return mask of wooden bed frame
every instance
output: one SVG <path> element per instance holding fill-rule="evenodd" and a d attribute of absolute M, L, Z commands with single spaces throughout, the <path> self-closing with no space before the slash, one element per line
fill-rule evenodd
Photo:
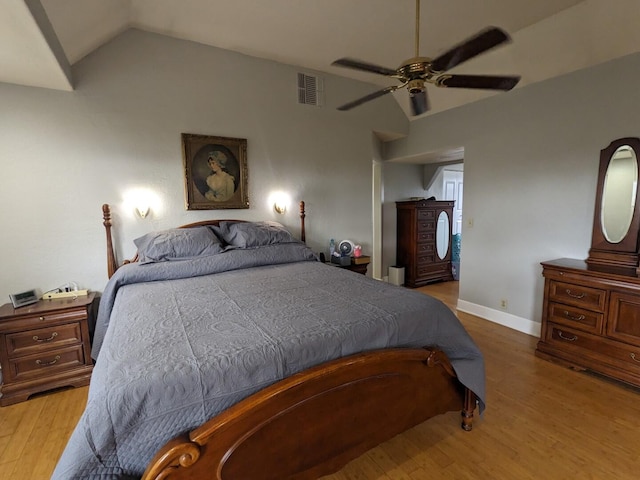
<path fill-rule="evenodd" d="M 102 207 L 103 215 L 103 224 L 106 230 L 107 250 L 107 266 L 108 276 L 110 279 L 119 267 L 116 257 L 113 242 L 111 230 L 112 226 L 110 205 L 104 203 Z M 221 219 L 219 220 L 207 220 L 183 225 L 177 228 L 189 228 L 210 225 L 219 225 L 220 221 L 242 222 L 245 220 L 239 220 Z M 300 238 L 302 242 L 306 241 L 305 221 L 306 215 L 304 201 L 300 201 Z M 122 264 L 128 264 L 138 261 L 137 253 L 131 260 L 124 260 Z"/>
<path fill-rule="evenodd" d="M 471 430 L 476 401 L 476 395 L 459 382 L 445 353 L 428 347 L 421 349 L 386 349 L 358 354 L 327 362 L 284 379 L 250 396 L 206 422 L 201 426 L 170 441 L 162 447 L 149 464 L 142 480 L 179 479 L 256 480 L 313 479 L 336 472 L 349 462 L 390 438 L 437 415 L 452 411 L 461 411 L 463 430 Z M 109 276 L 117 269 L 111 234 L 111 218 L 109 206 L 103 204 L 103 217 L 107 235 L 107 252 Z M 305 237 L 305 219 L 304 202 L 300 202 L 301 238 Z M 183 227 L 217 224 L 218 220 L 190 224 Z"/>

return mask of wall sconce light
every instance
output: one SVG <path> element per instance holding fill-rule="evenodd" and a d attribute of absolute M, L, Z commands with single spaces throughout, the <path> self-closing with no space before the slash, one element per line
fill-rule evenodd
<path fill-rule="evenodd" d="M 284 201 L 280 200 L 276 200 L 274 203 L 274 210 L 279 214 L 284 214 L 286 211 L 286 204 Z"/>
<path fill-rule="evenodd" d="M 136 212 L 140 217 L 144 219 L 147 215 L 148 214 L 150 209 L 149 205 L 142 205 L 142 204 L 135 207 Z"/>
<path fill-rule="evenodd" d="M 153 211 L 154 217 L 160 214 L 161 215 L 163 210 L 161 198 L 151 189 L 144 187 L 133 187 L 123 191 L 123 202 L 122 207 L 125 212 L 133 218 L 138 217 L 144 219 Z"/>
<path fill-rule="evenodd" d="M 284 214 L 286 211 L 290 202 L 290 195 L 283 191 L 272 191 L 266 199 L 267 201 L 267 205 L 272 206 L 275 212 L 279 214 Z"/>

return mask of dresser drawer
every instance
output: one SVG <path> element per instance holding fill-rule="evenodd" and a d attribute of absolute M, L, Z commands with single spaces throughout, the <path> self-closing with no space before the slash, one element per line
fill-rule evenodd
<path fill-rule="evenodd" d="M 576 306 L 587 309 L 595 310 L 600 312 L 604 312 L 606 302 L 607 294 L 605 290 L 551 280 L 549 287 L 549 300 L 552 301 Z"/>
<path fill-rule="evenodd" d="M 579 348 L 589 350 L 596 354 L 602 349 L 602 338 L 597 336 L 591 336 L 584 332 L 577 331 L 573 329 L 560 325 L 549 323 L 549 327 L 547 331 L 547 336 L 546 341 L 551 344 L 556 343 L 562 344 L 566 347 L 571 348 Z"/>
<path fill-rule="evenodd" d="M 416 252 L 419 258 L 420 257 L 426 255 L 433 255 L 435 252 L 435 243 L 431 242 L 433 243 L 425 243 L 417 244 L 416 247 Z"/>
<path fill-rule="evenodd" d="M 416 260 L 416 264 L 417 268 L 419 268 L 425 265 L 429 265 L 435 262 L 435 252 L 431 252 L 433 253 L 419 255 Z"/>
<path fill-rule="evenodd" d="M 603 330 L 604 314 L 564 304 L 550 303 L 548 311 L 548 320 L 553 322 L 596 334 L 601 334 Z"/>
<path fill-rule="evenodd" d="M 417 217 L 418 221 L 429 220 L 434 220 L 435 218 L 435 210 L 433 209 L 417 209 Z"/>
<path fill-rule="evenodd" d="M 87 314 L 84 309 L 77 309 L 66 311 L 37 314 L 26 316 L 18 317 L 8 320 L 3 320 L 0 326 L 2 331 L 8 333 L 12 331 L 22 331 L 31 328 L 45 327 L 61 323 L 72 322 L 78 322 L 87 318 Z"/>
<path fill-rule="evenodd" d="M 636 347 L 565 327 L 549 323 L 546 342 L 552 345 L 560 346 L 561 350 L 569 353 L 573 352 L 580 358 L 585 358 L 586 366 L 597 371 L 601 370 L 600 366 L 618 369 L 622 369 L 634 375 L 640 375 L 640 347 Z"/>
<path fill-rule="evenodd" d="M 427 265 L 421 266 L 419 264 L 416 270 L 416 276 L 418 280 L 426 278 L 430 278 L 436 276 L 440 276 L 444 273 L 450 273 L 450 263 L 432 263 Z"/>
<path fill-rule="evenodd" d="M 436 225 L 434 220 L 419 220 L 417 223 L 417 230 L 419 233 L 424 232 L 430 232 L 434 234 L 435 236 Z"/>
<path fill-rule="evenodd" d="M 435 231 L 423 231 L 425 232 L 420 232 L 416 235 L 416 239 L 417 243 L 435 243 Z"/>
<path fill-rule="evenodd" d="M 53 348 L 58 348 L 70 345 L 78 344 L 82 342 L 82 335 L 79 323 L 68 323 L 46 328 L 30 330 L 6 335 L 5 339 L 7 354 L 11 358 L 32 353 L 41 352 Z"/>
<path fill-rule="evenodd" d="M 83 351 L 83 345 L 77 345 L 38 353 L 9 360 L 10 374 L 10 380 L 15 381 L 19 381 L 48 376 L 61 371 L 73 369 L 85 365 L 85 359 Z"/>

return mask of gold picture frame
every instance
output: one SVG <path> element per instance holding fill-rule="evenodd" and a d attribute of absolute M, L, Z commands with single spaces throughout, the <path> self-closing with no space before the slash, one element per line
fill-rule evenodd
<path fill-rule="evenodd" d="M 247 139 L 194 134 L 181 133 L 185 174 L 185 193 L 187 210 L 228 209 L 242 209 L 249 208 L 248 194 Z"/>

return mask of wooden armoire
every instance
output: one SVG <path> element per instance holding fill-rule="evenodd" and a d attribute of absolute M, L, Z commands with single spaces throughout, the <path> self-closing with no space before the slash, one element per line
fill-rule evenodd
<path fill-rule="evenodd" d="M 396 266 L 405 268 L 405 285 L 412 288 L 418 287 L 436 281 L 453 280 L 451 258 L 452 221 L 454 201 L 441 201 L 421 199 L 396 202 L 397 216 L 397 243 Z M 438 239 L 445 244 L 439 246 Z"/>

